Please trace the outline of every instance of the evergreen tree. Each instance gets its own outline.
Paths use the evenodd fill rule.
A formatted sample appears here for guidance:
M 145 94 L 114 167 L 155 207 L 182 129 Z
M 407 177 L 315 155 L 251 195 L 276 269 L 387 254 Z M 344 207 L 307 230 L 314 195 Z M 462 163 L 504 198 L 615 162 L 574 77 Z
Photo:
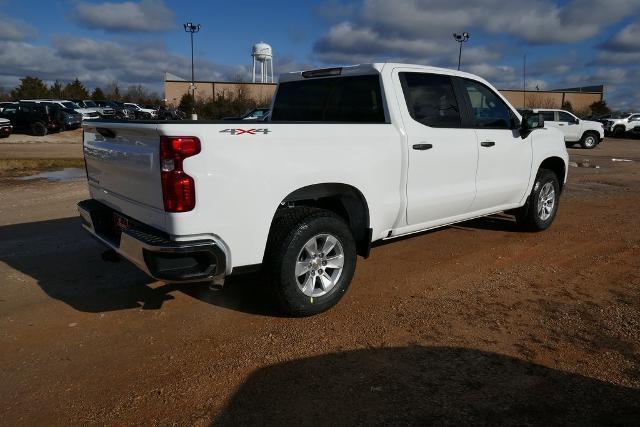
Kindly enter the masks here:
M 94 100 L 104 100 L 107 98 L 100 87 L 96 87 L 91 95 L 91 98 Z
M 59 99 L 63 99 L 64 97 L 64 90 L 62 85 L 57 79 L 50 87 L 49 92 L 51 97 L 54 98 Z
M 192 111 L 194 106 L 194 100 L 192 95 L 187 93 L 182 96 L 179 105 L 178 109 L 190 115 Z
M 606 101 L 602 100 L 603 101 L 599 101 L 592 103 L 589 107 L 589 108 L 594 116 L 599 116 L 606 115 L 611 113 L 611 109 L 607 105 Z
M 49 89 L 45 83 L 40 78 L 28 76 L 20 79 L 20 85 L 11 91 L 11 97 L 16 100 L 23 99 L 30 99 L 49 98 Z
M 75 80 L 67 84 L 64 89 L 65 96 L 71 99 L 86 99 L 89 97 L 89 93 L 82 83 L 81 83 L 77 77 Z

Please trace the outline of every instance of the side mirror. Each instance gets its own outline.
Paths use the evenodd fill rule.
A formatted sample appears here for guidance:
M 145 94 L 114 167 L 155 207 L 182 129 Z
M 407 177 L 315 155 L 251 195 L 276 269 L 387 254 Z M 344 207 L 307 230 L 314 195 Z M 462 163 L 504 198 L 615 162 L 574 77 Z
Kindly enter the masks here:
M 579 124 L 580 120 L 578 118 L 574 118 L 576 119 L 573 119 L 571 123 L 574 124 Z
M 524 116 L 522 121 L 521 130 L 524 132 L 529 132 L 535 129 L 542 128 L 544 127 L 544 121 L 543 116 L 539 113 L 529 113 Z

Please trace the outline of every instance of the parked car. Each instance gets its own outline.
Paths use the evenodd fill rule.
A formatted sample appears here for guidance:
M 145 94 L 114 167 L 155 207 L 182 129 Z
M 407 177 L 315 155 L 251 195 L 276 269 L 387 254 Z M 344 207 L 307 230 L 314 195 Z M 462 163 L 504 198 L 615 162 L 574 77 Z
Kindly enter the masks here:
M 160 106 L 158 110 L 157 117 L 160 120 L 183 120 L 186 118 L 186 114 L 180 110 L 173 108 L 162 106 Z
M 27 132 L 37 136 L 43 136 L 51 132 L 56 132 L 60 130 L 60 126 L 56 117 L 55 108 L 42 103 L 14 103 L 13 106 L 5 106 L 0 114 L 0 117 L 8 119 L 11 123 L 15 131 Z
M 90 109 L 96 111 L 100 117 L 109 118 L 115 118 L 115 109 L 109 106 L 99 106 L 95 101 L 91 100 L 81 100 L 73 99 L 72 101 L 79 105 L 80 107 Z
M 131 109 L 126 107 L 123 103 L 115 101 L 99 100 L 94 101 L 98 107 L 105 108 L 109 108 L 114 109 L 115 113 L 114 117 L 118 119 L 130 119 L 134 118 L 134 111 Z
M 226 117 L 222 120 L 252 120 L 265 121 L 269 115 L 270 109 L 262 107 L 263 108 L 256 108 L 247 112 L 243 115 L 238 117 Z
M 559 129 L 564 135 L 567 146 L 571 146 L 579 143 L 584 149 L 593 149 L 603 140 L 605 135 L 602 123 L 596 121 L 584 120 L 565 110 L 551 109 L 533 109 L 533 113 L 538 113 L 542 115 L 546 127 L 553 127 Z
M 0 138 L 5 138 L 9 136 L 12 132 L 13 131 L 13 127 L 9 119 L 4 118 L 0 118 Z
M 16 103 L 12 102 L 0 102 L 0 113 L 4 107 L 14 107 L 12 106 Z
M 605 121 L 604 128 L 606 132 L 618 137 L 622 137 L 625 133 L 630 132 L 635 128 L 640 125 L 640 113 L 625 113 L 623 114 L 615 115 Z
M 57 118 L 60 125 L 61 130 L 72 130 L 77 129 L 81 126 L 82 122 L 82 114 L 78 113 L 73 109 L 69 108 L 57 108 Z
M 145 108 L 137 104 L 133 103 L 124 103 L 125 106 L 133 110 L 136 119 L 152 119 L 157 118 L 157 111 L 149 108 Z
M 24 99 L 19 102 L 28 103 L 41 103 L 54 104 L 62 108 L 68 108 L 72 109 L 81 114 L 83 120 L 95 119 L 100 117 L 100 116 L 95 109 L 88 108 L 84 108 L 80 106 L 74 102 L 68 100 L 48 99 Z
M 541 231 L 552 225 L 567 172 L 568 156 L 562 132 L 554 128 L 544 129 L 540 113 L 521 116 L 495 88 L 478 76 L 453 70 L 413 65 L 384 63 L 281 74 L 269 122 L 225 121 L 193 124 L 176 122 L 128 123 L 103 121 L 84 125 L 84 153 L 91 199 L 80 202 L 78 206 L 84 228 L 113 250 L 158 280 L 173 282 L 208 282 L 220 288 L 228 275 L 259 263 L 283 311 L 293 316 L 318 314 L 336 304 L 347 290 L 354 273 L 357 255 L 368 256 L 372 242 L 390 239 L 502 211 L 513 213 L 523 228 Z

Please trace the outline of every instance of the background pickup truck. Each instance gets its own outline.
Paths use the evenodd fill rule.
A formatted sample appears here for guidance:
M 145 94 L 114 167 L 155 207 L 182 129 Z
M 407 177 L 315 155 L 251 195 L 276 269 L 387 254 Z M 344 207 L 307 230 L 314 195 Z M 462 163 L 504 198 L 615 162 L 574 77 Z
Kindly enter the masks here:
M 282 74 L 271 109 L 271 121 L 175 122 L 152 121 L 140 122 L 94 121 L 84 124 L 84 148 L 91 199 L 78 204 L 83 226 L 98 239 L 156 279 L 169 282 L 207 282 L 222 286 L 225 276 L 259 264 L 283 311 L 296 316 L 312 315 L 332 307 L 347 290 L 355 268 L 357 255 L 368 256 L 371 243 L 503 211 L 514 213 L 520 225 L 533 231 L 549 228 L 557 212 L 560 192 L 566 179 L 568 157 L 563 136 L 556 128 L 545 129 L 539 114 L 522 117 L 489 83 L 471 74 L 430 67 L 385 63 Z
M 541 114 L 546 127 L 555 127 L 563 133 L 567 146 L 571 146 L 579 143 L 584 149 L 593 149 L 604 139 L 605 133 L 602 123 L 595 121 L 580 119 L 573 114 L 565 110 L 549 109 L 533 109 L 533 112 Z
M 635 128 L 640 127 L 640 113 L 633 113 L 627 114 L 617 115 L 603 121 L 605 131 L 619 137 L 623 136 L 627 132 L 633 132 Z

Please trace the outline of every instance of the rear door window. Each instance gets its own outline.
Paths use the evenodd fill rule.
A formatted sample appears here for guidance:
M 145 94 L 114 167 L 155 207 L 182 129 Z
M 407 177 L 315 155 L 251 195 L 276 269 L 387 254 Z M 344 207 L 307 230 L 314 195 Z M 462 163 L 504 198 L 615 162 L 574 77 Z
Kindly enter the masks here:
M 365 75 L 334 78 L 310 79 L 283 83 L 279 85 L 274 104 L 271 121 L 331 122 L 370 123 L 386 123 L 380 83 L 379 75 Z
M 573 116 L 563 111 L 559 111 L 558 114 L 558 121 L 561 122 L 568 123 L 574 121 L 575 119 Z
M 554 111 L 539 111 L 539 114 L 542 115 L 543 120 L 546 121 L 555 121 L 555 115 Z
M 421 73 L 414 73 L 404 72 L 399 74 L 406 104 L 410 115 L 414 120 L 429 127 L 448 128 L 459 128 L 461 124 L 461 118 L 458 104 L 450 77 L 445 75 Z

